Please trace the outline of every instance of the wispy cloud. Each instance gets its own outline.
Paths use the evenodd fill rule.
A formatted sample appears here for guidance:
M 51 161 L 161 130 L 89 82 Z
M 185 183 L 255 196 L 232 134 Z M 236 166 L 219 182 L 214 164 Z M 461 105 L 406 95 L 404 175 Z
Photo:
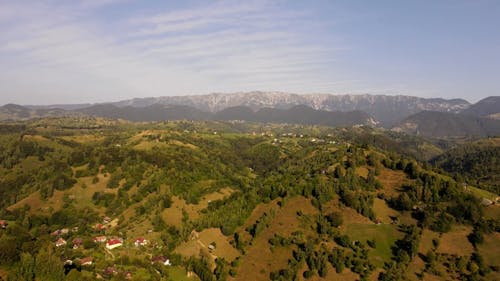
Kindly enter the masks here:
M 79 1 L 73 5 L 57 5 L 52 1 L 26 4 L 8 3 L 0 13 L 0 20 L 9 23 L 0 27 L 0 59 L 5 62 L 0 67 L 0 88 L 26 91 L 26 87 L 20 87 L 21 81 L 29 78 L 31 85 L 41 85 L 32 89 L 31 97 L 26 97 L 25 102 L 48 92 L 55 92 L 54 99 L 69 96 L 68 101 L 111 100 L 136 96 L 198 93 L 202 92 L 247 90 L 276 87 L 282 90 L 301 90 L 307 87 L 312 88 L 329 78 L 327 66 L 333 63 L 337 53 L 343 50 L 343 46 L 332 46 L 313 40 L 304 30 L 308 11 L 283 10 L 272 2 L 258 1 L 244 3 L 224 1 L 181 9 L 164 7 L 164 11 L 144 12 L 125 11 L 119 18 L 100 18 L 96 12 L 100 9 L 119 8 L 128 2 L 113 0 Z M 37 102 L 52 103 L 57 101 L 37 99 Z M 110 22 L 114 29 L 102 25 Z

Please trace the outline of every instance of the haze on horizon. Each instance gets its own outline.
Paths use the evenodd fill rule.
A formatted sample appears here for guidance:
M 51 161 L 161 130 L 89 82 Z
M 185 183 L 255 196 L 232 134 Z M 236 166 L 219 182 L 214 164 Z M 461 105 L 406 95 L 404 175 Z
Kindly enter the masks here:
M 369 94 L 410 95 L 425 97 L 460 98 L 475 102 L 487 96 L 500 95 L 500 37 L 497 30 L 500 25 L 500 1 L 479 0 L 475 1 L 291 1 L 282 0 L 226 1 L 156 1 L 126 0 L 30 1 L 0 0 L 0 103 L 38 104 L 85 103 L 115 101 L 137 97 L 239 92 L 256 90 L 301 93 Z

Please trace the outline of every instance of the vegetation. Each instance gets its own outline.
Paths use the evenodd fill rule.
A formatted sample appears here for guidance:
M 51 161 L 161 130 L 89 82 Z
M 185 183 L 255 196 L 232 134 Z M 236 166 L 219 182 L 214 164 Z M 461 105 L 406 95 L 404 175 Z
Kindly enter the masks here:
M 122 280 L 129 275 L 134 280 L 244 280 L 253 274 L 254 279 L 289 280 L 316 278 L 339 279 L 348 275 L 361 280 L 413 280 L 426 274 L 441 276 L 447 271 L 455 278 L 471 280 L 494 279 L 499 270 L 498 261 L 481 255 L 485 243 L 494 244 L 498 236 L 500 222 L 494 206 L 484 207 L 479 192 L 463 188 L 463 182 L 483 182 L 484 174 L 463 173 L 463 177 L 450 176 L 415 157 L 409 150 L 401 149 L 402 140 L 392 141 L 394 135 L 362 128 L 338 129 L 325 127 L 226 122 L 177 122 L 132 123 L 86 118 L 51 118 L 2 125 L 0 136 L 0 220 L 6 225 L 0 229 L 0 277 L 9 280 L 95 280 L 98 275 L 107 280 Z M 470 253 L 458 254 L 438 244 L 440 235 L 451 234 L 458 225 L 469 230 L 460 236 L 470 246 Z M 123 246 L 108 250 L 103 243 L 93 242 L 99 236 L 123 239 Z M 388 186 L 386 174 L 401 174 L 401 179 Z M 390 211 L 385 213 L 373 207 L 375 200 Z M 83 265 L 79 261 L 92 257 L 92 264 Z M 496 151 L 482 164 L 493 163 Z M 143 238 L 149 242 L 136 245 L 137 238 Z M 426 266 L 415 269 L 419 261 Z

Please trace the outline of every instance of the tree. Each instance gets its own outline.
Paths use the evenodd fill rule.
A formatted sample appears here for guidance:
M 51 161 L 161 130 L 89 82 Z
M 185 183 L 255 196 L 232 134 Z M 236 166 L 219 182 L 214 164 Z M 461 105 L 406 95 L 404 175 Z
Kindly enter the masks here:
M 343 221 L 343 218 L 341 213 L 339 212 L 332 212 L 326 216 L 326 218 L 330 224 L 334 227 L 338 227 L 338 226 L 342 225 Z
M 21 259 L 16 268 L 14 272 L 14 276 L 8 279 L 11 279 L 9 280 L 27 281 L 31 281 L 35 280 L 35 260 L 31 254 L 29 253 L 22 253 L 21 255 Z
M 41 248 L 39 252 L 36 256 L 35 263 L 35 274 L 38 280 L 57 281 L 63 280 L 64 276 L 64 269 L 60 260 L 54 253 L 54 249 L 51 245 L 45 248 Z

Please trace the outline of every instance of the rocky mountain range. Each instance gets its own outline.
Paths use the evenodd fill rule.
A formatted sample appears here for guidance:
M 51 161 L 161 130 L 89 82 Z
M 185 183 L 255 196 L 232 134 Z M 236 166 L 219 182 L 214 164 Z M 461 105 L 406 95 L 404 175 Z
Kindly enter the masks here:
M 332 111 L 363 111 L 372 116 L 384 126 L 389 127 L 415 113 L 425 110 L 447 112 L 459 112 L 469 107 L 470 103 L 461 99 L 455 99 L 447 100 L 438 98 L 429 99 L 411 96 L 365 95 L 342 95 L 320 94 L 297 94 L 278 92 L 261 92 L 257 91 L 226 94 L 216 93 L 205 95 L 177 96 L 168 96 L 152 98 L 138 98 L 112 103 L 119 107 L 129 106 L 134 107 L 145 107 L 155 104 L 191 106 L 200 110 L 210 112 L 217 112 L 230 107 L 243 106 L 256 110 L 264 108 L 288 109 L 297 105 L 304 105 L 317 110 Z
M 341 95 L 313 94 L 305 95 L 277 92 L 248 92 L 244 93 L 224 94 L 216 93 L 205 95 L 154 97 L 150 98 L 138 98 L 116 102 L 96 104 L 75 104 L 44 106 L 22 106 L 11 104 L 0 107 L 0 120 L 19 120 L 51 116 L 76 116 L 87 115 L 136 121 L 187 120 L 240 120 L 256 122 L 263 122 L 309 124 L 333 126 L 342 126 L 365 125 L 383 127 L 396 131 L 428 137 L 448 137 L 491 136 L 500 134 L 500 97 L 488 97 L 474 104 L 461 99 L 445 99 L 435 98 L 431 99 L 409 96 L 365 95 Z

